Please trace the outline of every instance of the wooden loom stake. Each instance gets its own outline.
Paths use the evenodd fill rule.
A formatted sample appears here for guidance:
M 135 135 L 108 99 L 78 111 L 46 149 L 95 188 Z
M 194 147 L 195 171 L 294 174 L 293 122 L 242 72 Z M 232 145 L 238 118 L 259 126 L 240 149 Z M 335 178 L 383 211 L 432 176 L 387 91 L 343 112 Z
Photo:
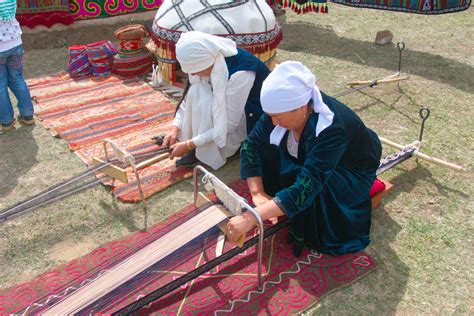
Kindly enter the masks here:
M 464 172 L 468 170 L 466 168 L 449 162 L 436 158 L 429 156 L 420 152 L 415 152 L 413 155 L 418 158 L 425 160 L 438 165 L 443 166 L 448 168 L 459 172 Z M 402 149 L 405 147 L 404 146 L 389 140 L 382 137 L 379 137 L 380 141 L 385 144 L 393 147 L 398 149 Z

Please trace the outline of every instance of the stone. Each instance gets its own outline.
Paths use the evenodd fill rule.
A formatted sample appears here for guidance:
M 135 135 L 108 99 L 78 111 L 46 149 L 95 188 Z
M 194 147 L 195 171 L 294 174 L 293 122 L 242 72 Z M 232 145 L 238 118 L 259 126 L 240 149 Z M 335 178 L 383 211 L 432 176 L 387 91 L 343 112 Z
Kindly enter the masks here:
M 382 30 L 384 31 L 379 31 L 376 33 L 375 44 L 381 45 L 385 45 L 391 43 L 393 38 L 393 35 L 391 31 L 387 30 Z

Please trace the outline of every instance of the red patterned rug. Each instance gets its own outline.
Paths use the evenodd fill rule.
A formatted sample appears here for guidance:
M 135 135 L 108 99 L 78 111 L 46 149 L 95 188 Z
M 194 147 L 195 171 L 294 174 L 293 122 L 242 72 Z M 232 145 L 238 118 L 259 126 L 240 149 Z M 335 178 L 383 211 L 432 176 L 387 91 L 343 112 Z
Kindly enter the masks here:
M 265 240 L 263 265 L 264 281 L 262 292 L 257 289 L 257 271 L 255 247 L 250 248 L 209 272 L 185 284 L 180 288 L 140 310 L 138 314 L 155 314 L 164 315 L 189 314 L 214 315 L 232 313 L 286 315 L 301 312 L 314 305 L 322 297 L 342 287 L 349 285 L 364 276 L 376 267 L 374 259 L 365 252 L 340 256 L 323 255 L 305 250 L 300 258 L 293 257 L 292 246 L 286 243 L 287 230 L 283 229 Z M 91 253 L 42 275 L 35 280 L 0 291 L 0 314 L 22 313 L 33 314 L 40 313 L 59 300 L 75 291 L 138 250 L 143 248 L 181 223 L 192 217 L 197 210 L 190 205 L 165 221 L 152 227 L 146 232 L 138 232 L 120 240 L 103 245 Z M 163 266 L 156 266 L 123 287 L 112 292 L 107 299 L 107 303 L 95 302 L 86 313 L 109 314 L 135 301 L 164 284 L 181 276 L 215 257 L 215 241 L 211 238 L 207 238 L 205 244 L 189 256 L 182 252 L 165 270 Z M 249 199 L 248 190 L 244 181 L 238 181 L 230 185 L 241 195 Z M 233 247 L 229 243 L 225 244 L 224 252 Z
M 104 78 L 90 77 L 79 79 L 72 79 L 65 71 L 54 75 L 28 80 L 28 85 L 36 105 L 36 114 L 43 124 L 53 135 L 66 141 L 70 149 L 75 151 L 79 158 L 88 165 L 92 165 L 92 157 L 104 159 L 102 141 L 105 137 L 111 139 L 133 154 L 138 154 L 159 148 L 151 139 L 161 133 L 166 133 L 172 123 L 175 107 L 163 94 L 153 89 L 146 83 L 136 78 L 124 80 L 114 76 Z M 192 171 L 187 168 L 176 168 L 174 162 L 167 159 L 138 171 L 143 183 L 144 196 L 148 197 L 161 190 L 192 175 Z M 113 192 L 120 200 L 128 202 L 136 202 L 140 200 L 140 196 L 135 176 L 130 167 L 127 171 L 129 178 L 129 184 L 124 184 L 117 181 L 110 181 L 105 184 L 114 186 Z

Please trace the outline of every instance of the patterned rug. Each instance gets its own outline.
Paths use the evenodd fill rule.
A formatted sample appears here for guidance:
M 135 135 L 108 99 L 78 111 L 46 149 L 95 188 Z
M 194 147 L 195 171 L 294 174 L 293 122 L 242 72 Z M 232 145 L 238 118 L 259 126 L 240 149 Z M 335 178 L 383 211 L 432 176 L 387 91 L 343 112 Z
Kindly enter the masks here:
M 284 315 L 293 314 L 306 310 L 324 296 L 340 288 L 351 284 L 367 274 L 376 267 L 376 263 L 372 257 L 364 252 L 340 256 L 323 255 L 305 250 L 300 258 L 293 257 L 292 246 L 286 243 L 287 230 L 283 229 L 265 240 L 263 262 L 264 283 L 262 292 L 257 289 L 257 271 L 255 247 L 250 248 L 211 271 L 197 278 L 159 300 L 140 310 L 138 314 L 153 314 L 162 315 L 191 314 L 214 315 L 231 313 Z M 89 254 L 50 271 L 29 282 L 0 291 L 0 314 L 22 313 L 39 314 L 52 304 L 75 291 L 138 250 L 144 247 L 195 215 L 196 209 L 189 205 L 163 222 L 152 227 L 146 232 L 138 232 L 120 240 L 103 245 Z M 173 260 L 172 269 L 163 270 L 153 267 L 131 282 L 123 289 L 118 289 L 107 296 L 107 304 L 99 302 L 86 311 L 96 314 L 109 314 L 135 301 L 164 284 L 181 276 L 215 257 L 215 241 L 208 239 L 198 252 L 189 257 L 180 252 L 179 260 Z M 230 186 L 241 195 L 249 199 L 248 189 L 244 181 L 239 180 Z M 230 249 L 232 245 L 225 243 L 224 252 Z
M 443 14 L 457 12 L 465 10 L 469 8 L 471 4 L 471 0 L 398 0 L 330 0 L 333 2 L 339 4 L 355 7 L 370 8 L 375 9 L 413 13 L 426 14 Z
M 136 78 L 124 80 L 114 76 L 104 77 L 89 77 L 76 80 L 71 78 L 67 73 L 62 72 L 55 75 L 28 80 L 28 84 L 33 98 L 36 104 L 36 114 L 44 126 L 55 136 L 64 140 L 83 162 L 90 166 L 94 157 L 104 159 L 105 155 L 103 150 L 102 139 L 109 138 L 133 154 L 138 154 L 160 148 L 152 141 L 152 137 L 165 133 L 169 128 L 173 119 L 175 108 L 163 94 L 154 90 L 146 83 Z M 192 175 L 192 170 L 188 168 L 176 168 L 173 160 L 166 159 L 139 171 L 145 198 L 167 187 Z M 132 170 L 128 167 L 129 183 L 125 184 L 118 181 L 109 181 L 104 183 L 114 187 L 113 192 L 121 201 L 136 202 L 140 200 L 136 178 Z
M 57 23 L 68 25 L 73 24 L 73 17 L 69 11 L 69 0 L 17 0 L 17 13 L 16 17 L 20 24 L 29 28 L 34 28 L 35 26 L 42 25 L 49 27 Z
M 158 9 L 162 2 L 162 0 L 89 0 L 70 0 L 70 8 L 72 16 L 76 20 L 111 17 L 120 15 Z

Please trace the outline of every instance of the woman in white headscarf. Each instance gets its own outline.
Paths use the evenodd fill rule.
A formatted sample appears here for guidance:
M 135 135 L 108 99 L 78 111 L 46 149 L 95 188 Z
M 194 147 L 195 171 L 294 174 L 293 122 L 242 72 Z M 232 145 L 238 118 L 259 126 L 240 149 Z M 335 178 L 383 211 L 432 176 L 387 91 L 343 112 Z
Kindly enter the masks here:
M 380 163 L 381 146 L 377 135 L 365 125 L 355 113 L 342 103 L 321 93 L 316 84 L 315 77 L 302 63 L 290 61 L 278 65 L 263 83 L 261 94 L 261 103 L 265 113 L 241 147 L 241 177 L 247 180 L 256 209 L 264 220 L 284 215 L 291 219 L 289 239 L 296 242 L 294 253 L 299 256 L 304 246 L 326 253 L 341 254 L 360 251 L 369 244 L 371 209 L 370 189 L 375 179 L 375 173 Z M 273 175 L 266 174 L 262 167 L 262 156 L 259 150 L 261 146 L 270 143 L 278 147 L 281 161 L 280 170 L 274 170 Z M 246 213 L 230 220 L 228 227 L 230 238 L 234 240 L 254 227 L 257 223 L 252 215 Z M 274 180 L 278 190 L 269 193 L 264 187 L 261 180 L 278 173 L 279 178 Z
M 171 146 L 172 150 L 170 157 L 182 157 L 175 164 L 188 166 L 194 164 L 198 160 L 216 169 L 224 165 L 227 158 L 236 153 L 247 134 L 251 130 L 262 113 L 259 96 L 262 83 L 270 72 L 263 62 L 251 54 L 237 47 L 232 40 L 196 31 L 182 34 L 176 46 L 176 56 L 183 72 L 189 74 L 189 88 L 177 111 L 172 129 L 163 142 L 164 146 Z

